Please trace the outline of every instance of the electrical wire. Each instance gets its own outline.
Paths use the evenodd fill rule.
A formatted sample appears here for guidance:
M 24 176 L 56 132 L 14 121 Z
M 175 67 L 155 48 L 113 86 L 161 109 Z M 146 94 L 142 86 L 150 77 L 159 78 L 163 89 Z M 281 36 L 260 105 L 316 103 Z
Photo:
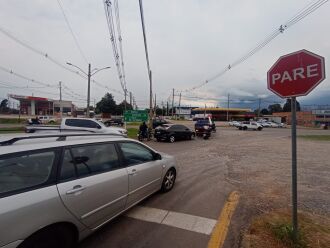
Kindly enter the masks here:
M 81 77 L 86 79 L 86 76 L 82 75 L 79 71 L 74 70 L 69 67 L 64 65 L 57 59 L 52 56 L 48 53 L 40 50 L 36 48 L 27 42 L 19 38 L 11 32 L 0 26 L 0 32 L 7 36 L 7 37 L 11 39 L 22 46 L 39 55 L 47 59 L 51 62 L 63 69 L 67 71 L 75 74 Z
M 79 51 L 79 52 L 83 58 L 84 60 L 87 64 L 89 63 L 84 53 L 81 48 L 81 46 L 80 46 L 77 38 L 74 32 L 66 15 L 62 4 L 60 0 L 57 0 L 57 2 L 62 13 L 65 21 L 70 32 L 77 47 Z
M 190 88 L 180 91 L 183 92 L 187 92 L 192 91 L 199 88 L 220 77 L 230 70 L 234 67 L 240 64 L 252 56 L 263 48 L 273 40 L 287 29 L 306 17 L 307 16 L 319 8 L 324 4 L 328 2 L 330 0 L 318 0 L 318 1 L 310 3 L 301 10 L 293 17 L 283 25 L 281 25 L 262 41 L 260 42 L 253 48 L 244 55 L 236 60 L 232 63 L 228 64 L 225 68 L 215 75 L 206 80 L 202 83 Z
M 32 83 L 33 83 L 49 87 L 57 87 L 57 85 L 45 83 L 38 80 L 33 79 L 25 76 L 21 74 L 14 72 L 14 71 L 1 66 L 0 65 L 0 70 L 1 70 L 8 73 L 16 76 L 29 81 Z

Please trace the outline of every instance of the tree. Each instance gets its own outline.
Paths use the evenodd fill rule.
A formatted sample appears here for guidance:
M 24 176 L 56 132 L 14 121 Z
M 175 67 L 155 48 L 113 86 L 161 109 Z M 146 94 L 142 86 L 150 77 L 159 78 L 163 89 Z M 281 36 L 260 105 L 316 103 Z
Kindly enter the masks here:
M 116 114 L 117 108 L 116 102 L 115 101 L 111 93 L 106 93 L 104 97 L 96 104 L 96 110 L 95 108 L 96 113 L 101 113 Z
M 269 114 L 275 113 L 278 112 L 282 112 L 283 110 L 280 104 L 271 104 L 273 105 L 269 105 L 268 108 Z
M 265 108 L 263 109 L 262 109 L 260 113 L 263 115 L 269 115 L 269 111 Z
M 283 112 L 291 112 L 291 98 L 288 98 L 286 102 L 283 107 Z M 296 103 L 296 111 L 300 111 L 301 110 L 300 105 L 300 104 L 297 100 Z
M 1 101 L 0 106 L 0 112 L 3 113 L 8 113 L 9 111 L 8 103 L 8 99 L 5 99 Z
M 118 105 L 117 104 L 116 111 L 116 115 L 122 115 L 124 113 L 125 109 L 125 100 L 123 101 Z M 127 101 L 126 104 L 126 110 L 133 110 L 132 104 L 131 106 Z

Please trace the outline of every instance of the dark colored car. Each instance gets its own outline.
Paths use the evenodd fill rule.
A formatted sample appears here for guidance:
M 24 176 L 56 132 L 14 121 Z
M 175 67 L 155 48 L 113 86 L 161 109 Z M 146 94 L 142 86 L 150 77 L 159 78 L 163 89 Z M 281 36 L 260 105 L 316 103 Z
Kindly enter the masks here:
M 211 135 L 212 129 L 212 125 L 210 125 L 209 120 L 205 119 L 201 119 L 197 121 L 196 120 L 195 127 L 196 136 L 201 136 L 206 139 L 210 137 Z
M 117 119 L 111 119 L 104 122 L 105 125 L 108 126 L 123 126 L 124 124 L 123 120 L 119 118 Z
M 177 124 L 164 124 L 155 128 L 154 136 L 158 142 L 163 140 L 168 141 L 172 143 L 176 141 L 177 140 L 191 140 L 194 136 L 195 138 L 195 133 L 187 127 L 183 125 Z
M 159 126 L 166 124 L 171 124 L 167 121 L 162 119 L 154 119 L 153 122 L 153 129 L 154 129 Z

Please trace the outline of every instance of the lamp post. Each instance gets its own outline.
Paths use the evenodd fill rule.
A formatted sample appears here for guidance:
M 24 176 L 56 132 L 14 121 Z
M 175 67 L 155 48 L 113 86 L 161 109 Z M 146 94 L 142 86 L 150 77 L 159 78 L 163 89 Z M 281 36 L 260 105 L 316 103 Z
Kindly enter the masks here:
M 67 62 L 67 64 L 76 68 L 85 75 L 86 75 L 88 80 L 87 97 L 87 103 L 86 116 L 89 117 L 90 111 L 89 112 L 90 102 L 90 83 L 91 77 L 100 71 L 111 68 L 110 66 L 102 68 L 101 69 L 95 68 L 92 71 L 91 69 L 91 65 L 89 62 L 88 67 L 88 74 L 79 67 L 71 63 Z

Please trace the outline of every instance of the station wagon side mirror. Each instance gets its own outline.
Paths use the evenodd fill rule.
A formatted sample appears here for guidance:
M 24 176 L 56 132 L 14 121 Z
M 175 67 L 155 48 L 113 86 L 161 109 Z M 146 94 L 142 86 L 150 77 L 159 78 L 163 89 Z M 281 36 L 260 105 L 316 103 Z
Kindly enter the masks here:
M 154 155 L 154 159 L 157 160 L 161 160 L 162 158 L 162 157 L 159 153 L 155 153 Z
M 101 129 L 102 127 L 99 125 L 97 125 L 97 129 Z

